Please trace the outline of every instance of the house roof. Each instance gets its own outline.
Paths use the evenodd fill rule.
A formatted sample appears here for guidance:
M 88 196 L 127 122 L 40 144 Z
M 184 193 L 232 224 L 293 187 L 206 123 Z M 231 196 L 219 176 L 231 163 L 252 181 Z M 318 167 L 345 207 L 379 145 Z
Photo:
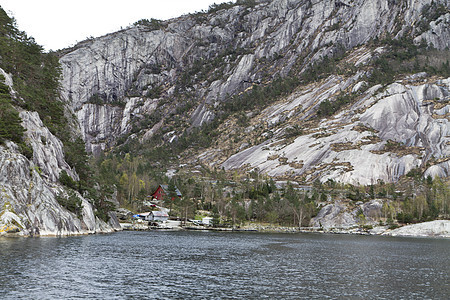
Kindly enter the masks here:
M 147 212 L 143 213 L 140 213 L 136 215 L 144 217 L 149 215 L 150 213 L 151 212 Z
M 169 188 L 168 185 L 160 185 L 162 189 L 163 189 L 166 194 L 170 193 L 169 192 Z M 175 190 L 177 194 L 177 196 L 182 197 L 182 195 L 178 188 L 175 185 Z
M 152 211 L 151 214 L 155 217 L 169 217 L 169 216 L 166 212 L 158 211 Z

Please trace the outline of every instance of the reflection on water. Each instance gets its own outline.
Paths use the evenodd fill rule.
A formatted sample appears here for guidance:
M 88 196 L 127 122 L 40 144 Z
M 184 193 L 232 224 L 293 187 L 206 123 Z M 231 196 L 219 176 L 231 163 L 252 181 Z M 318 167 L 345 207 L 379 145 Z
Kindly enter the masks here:
M 92 298 L 111 299 L 136 298 L 174 299 L 188 298 L 217 299 L 270 298 L 295 299 L 304 298 L 409 299 L 450 299 L 449 261 L 450 241 L 442 239 L 424 239 L 338 235 L 299 234 L 218 233 L 206 232 L 126 232 L 107 235 L 61 238 L 0 238 L 0 299 L 30 298 L 35 299 Z

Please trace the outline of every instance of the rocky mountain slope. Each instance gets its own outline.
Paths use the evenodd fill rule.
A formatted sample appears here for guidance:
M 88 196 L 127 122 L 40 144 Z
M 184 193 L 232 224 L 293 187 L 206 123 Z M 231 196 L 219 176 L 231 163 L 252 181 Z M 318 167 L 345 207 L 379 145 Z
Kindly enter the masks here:
M 386 46 L 375 47 L 371 40 L 410 38 L 417 44 L 424 43 L 444 51 L 450 46 L 450 21 L 449 2 L 421 0 L 395 1 L 380 0 L 374 1 L 300 1 L 276 0 L 272 1 L 240 1 L 236 4 L 224 4 L 211 7 L 209 13 L 203 12 L 167 21 L 143 20 L 122 31 L 83 42 L 71 49 L 64 50 L 60 60 L 63 70 L 62 95 L 78 118 L 88 151 L 98 154 L 124 141 L 130 136 L 144 145 L 147 140 L 154 146 L 175 142 L 194 128 L 219 120 L 221 124 L 210 149 L 202 153 L 187 151 L 183 156 L 194 164 L 200 163 L 232 169 L 257 169 L 274 177 L 311 181 L 318 178 L 324 181 L 331 179 L 343 182 L 368 184 L 381 180 L 391 182 L 415 168 L 428 166 L 427 175 L 449 176 L 448 115 L 449 79 L 422 74 L 407 76 L 381 85 L 370 84 L 373 62 L 391 49 Z M 303 78 L 326 57 L 340 57 L 341 73 L 314 79 L 312 83 L 301 80 L 284 96 L 260 106 L 248 104 L 243 109 L 251 125 L 243 129 L 236 125 L 236 115 L 223 118 L 225 107 L 239 95 L 271 87 L 284 78 Z M 351 95 L 351 104 L 333 114 L 317 121 L 317 114 L 321 103 Z
M 255 121 L 262 125 L 264 133 L 270 132 L 273 123 L 281 123 L 274 133 L 274 137 L 234 154 L 222 164 L 227 169 L 246 167 L 250 169 L 256 168 L 274 177 L 297 177 L 302 181 L 312 181 L 318 177 L 323 181 L 331 180 L 356 184 L 370 185 L 377 181 L 394 182 L 413 169 L 430 163 L 425 175 L 445 177 L 449 175 L 449 139 L 450 127 L 448 117 L 448 99 L 450 79 L 440 80 L 417 77 L 394 83 L 383 89 L 381 85 L 376 85 L 358 96 L 358 101 L 332 118 L 320 120 L 315 128 L 296 138 L 285 138 L 285 132 L 293 122 L 306 117 L 314 109 L 314 105 L 331 96 L 337 89 L 346 90 L 356 90 L 363 83 L 354 77 L 348 79 L 332 75 L 319 85 L 315 84 L 279 103 L 266 109 Z

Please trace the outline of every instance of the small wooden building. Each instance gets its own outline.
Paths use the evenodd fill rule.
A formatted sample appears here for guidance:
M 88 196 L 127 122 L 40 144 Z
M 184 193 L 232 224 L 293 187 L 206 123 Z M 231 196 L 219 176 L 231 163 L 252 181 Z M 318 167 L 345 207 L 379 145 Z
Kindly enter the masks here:
M 206 217 L 202 218 L 202 224 L 208 226 L 212 225 L 212 222 L 213 218 L 211 217 Z
M 169 215 L 165 212 L 161 211 L 151 211 L 148 217 L 149 222 L 150 221 L 163 221 L 163 222 L 168 220 L 169 219 Z
M 133 216 L 135 219 L 140 220 L 138 219 L 145 221 L 167 221 L 169 218 L 169 214 L 168 216 L 167 212 L 159 211 L 149 211 L 151 212 L 140 213 Z
M 165 196 L 169 194 L 169 189 L 168 185 L 159 185 L 158 187 L 152 195 L 151 195 L 153 200 L 154 199 L 161 201 L 163 200 Z M 176 187 L 175 186 L 175 191 L 178 197 L 181 198 L 182 196 L 182 195 L 178 188 Z M 171 199 L 174 200 L 174 199 L 175 198 Z

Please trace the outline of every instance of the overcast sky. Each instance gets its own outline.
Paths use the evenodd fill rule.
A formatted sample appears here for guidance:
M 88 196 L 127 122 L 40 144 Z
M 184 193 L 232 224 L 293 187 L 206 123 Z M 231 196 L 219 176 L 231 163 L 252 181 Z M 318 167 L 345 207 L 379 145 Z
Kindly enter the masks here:
M 215 0 L 68 0 L 0 0 L 0 5 L 8 14 L 16 19 L 19 29 L 26 32 L 30 36 L 34 37 L 37 43 L 41 45 L 47 50 L 56 50 L 68 47 L 91 36 L 96 37 L 119 30 L 141 19 L 148 19 L 152 18 L 164 20 L 180 16 L 180 15 L 208 9 L 211 4 L 231 1 Z

